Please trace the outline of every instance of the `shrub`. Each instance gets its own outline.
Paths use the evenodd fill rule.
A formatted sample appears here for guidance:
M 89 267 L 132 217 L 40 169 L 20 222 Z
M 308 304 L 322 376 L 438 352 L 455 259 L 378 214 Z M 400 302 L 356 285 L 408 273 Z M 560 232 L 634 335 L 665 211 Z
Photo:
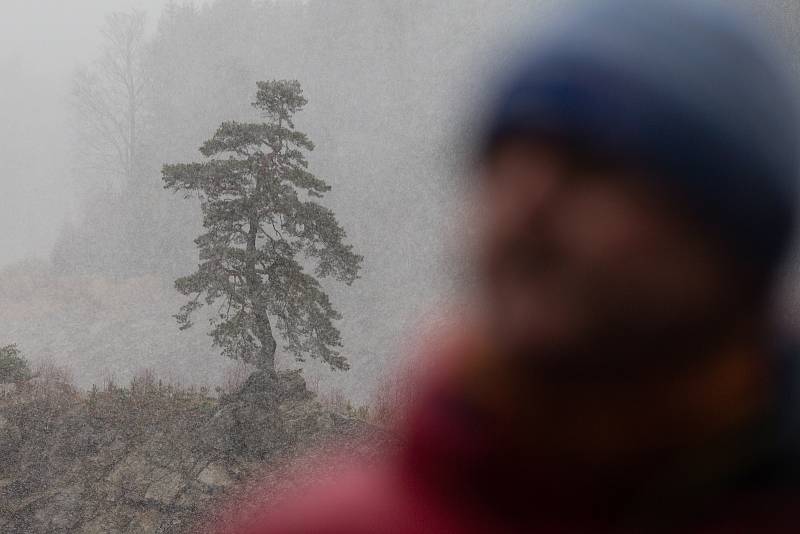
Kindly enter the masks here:
M 220 395 L 233 395 L 239 391 L 256 368 L 240 360 L 236 360 L 234 364 L 225 368 L 222 379 L 222 383 L 218 388 Z
M 23 357 L 21 352 L 15 344 L 0 347 L 0 383 L 8 383 L 25 381 L 31 378 L 31 372 L 29 362 Z
M 416 390 L 416 381 L 414 373 L 408 368 L 403 367 L 387 375 L 380 381 L 380 385 L 373 392 L 369 405 L 369 422 L 380 426 L 393 427 L 402 424 L 401 420 L 408 412 L 413 401 Z
M 72 371 L 66 367 L 62 367 L 48 361 L 42 361 L 37 364 L 31 376 L 31 379 L 26 388 L 35 397 L 55 400 L 62 399 L 60 400 L 75 399 L 78 395 L 78 390 L 75 384 Z

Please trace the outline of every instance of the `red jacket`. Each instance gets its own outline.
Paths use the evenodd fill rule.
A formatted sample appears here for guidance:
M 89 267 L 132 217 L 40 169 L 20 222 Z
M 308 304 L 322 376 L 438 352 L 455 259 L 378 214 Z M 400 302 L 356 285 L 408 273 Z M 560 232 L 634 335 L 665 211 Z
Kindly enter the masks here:
M 649 440 L 639 463 L 640 446 L 622 450 L 624 455 L 607 455 L 620 444 L 578 443 L 574 449 L 582 454 L 596 450 L 598 460 L 553 453 L 558 448 L 539 447 L 537 443 L 560 443 L 550 435 L 560 431 L 549 412 L 574 415 L 569 404 L 548 407 L 547 426 L 528 425 L 537 417 L 522 417 L 516 412 L 525 411 L 523 398 L 515 410 L 503 415 L 495 408 L 503 402 L 484 402 L 479 386 L 470 383 L 470 358 L 463 355 L 476 349 L 466 343 L 444 360 L 459 363 L 429 379 L 402 429 L 402 446 L 376 466 L 358 466 L 357 459 L 343 463 L 338 475 L 285 498 L 245 521 L 227 521 L 219 532 L 288 534 L 445 533 L 459 534 L 536 532 L 543 533 L 601 532 L 800 532 L 800 486 L 793 454 L 781 454 L 783 439 L 771 423 L 747 425 L 746 440 L 737 434 L 699 446 L 697 455 L 686 454 L 680 448 L 670 449 L 663 464 L 677 467 L 660 470 Z M 746 454 L 722 461 L 742 441 Z M 605 457 L 626 460 L 605 469 Z M 674 456 L 691 457 L 689 462 L 673 462 Z M 592 421 L 581 422 L 577 428 L 592 428 Z M 582 414 L 604 413 L 587 408 Z M 484 368 L 478 376 L 491 376 Z M 708 373 L 709 380 L 721 373 Z

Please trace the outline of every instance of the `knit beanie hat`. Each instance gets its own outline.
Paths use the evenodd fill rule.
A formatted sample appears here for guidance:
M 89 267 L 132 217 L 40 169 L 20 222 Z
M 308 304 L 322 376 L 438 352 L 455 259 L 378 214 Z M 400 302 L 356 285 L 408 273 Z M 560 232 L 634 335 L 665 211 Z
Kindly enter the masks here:
M 691 3 L 666 0 L 600 0 L 551 27 L 548 34 L 530 44 L 495 95 L 483 132 L 484 149 L 510 136 L 557 136 L 612 156 L 629 159 L 644 167 L 650 180 L 658 181 L 728 244 L 738 262 L 766 280 L 772 280 L 791 243 L 797 210 L 800 133 L 794 83 L 777 50 L 743 20 L 729 12 L 698 0 Z

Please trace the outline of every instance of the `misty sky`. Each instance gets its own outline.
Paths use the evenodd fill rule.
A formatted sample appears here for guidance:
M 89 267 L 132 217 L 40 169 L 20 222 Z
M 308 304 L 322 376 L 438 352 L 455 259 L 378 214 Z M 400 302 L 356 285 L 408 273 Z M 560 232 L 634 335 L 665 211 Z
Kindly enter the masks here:
M 64 218 L 75 212 L 69 168 L 70 131 L 68 126 L 69 112 L 68 97 L 73 72 L 77 65 L 91 61 L 96 54 L 100 43 L 99 28 L 108 12 L 135 8 L 147 10 L 151 30 L 162 8 L 170 0 L 2 0 L 2 15 L 0 19 L 0 72 L 2 76 L 0 87 L 0 194 L 2 205 L 0 212 L 0 267 L 29 256 L 47 257 Z
M 87 387 L 108 368 L 121 373 L 155 365 L 163 372 L 197 371 L 188 380 L 212 383 L 223 362 L 202 329 L 179 333 L 172 318 L 182 299 L 167 286 L 197 265 L 189 209 L 164 193 L 155 170 L 162 163 L 197 158 L 196 148 L 221 121 L 236 117 L 247 104 L 256 75 L 298 78 L 312 97 L 307 114 L 311 134 L 320 147 L 312 164 L 335 187 L 328 199 L 366 263 L 362 279 L 352 287 L 331 294 L 343 313 L 342 331 L 353 370 L 329 380 L 352 397 L 363 399 L 397 353 L 412 353 L 413 347 L 394 348 L 435 315 L 440 296 L 458 283 L 456 229 L 458 222 L 441 199 L 453 200 L 452 140 L 460 135 L 457 117 L 462 105 L 469 105 L 498 63 L 492 50 L 518 31 L 533 31 L 566 4 L 590 0 L 434 0 L 413 2 L 402 0 L 322 1 L 288 33 L 264 32 L 261 19 L 251 19 L 245 2 L 221 2 L 196 20 L 174 19 L 185 32 L 160 45 L 166 56 L 151 66 L 164 84 L 160 89 L 158 133 L 151 142 L 164 150 L 150 152 L 137 196 L 100 196 L 78 207 L 75 166 L 69 96 L 76 67 L 94 60 L 102 48 L 101 26 L 107 13 L 137 8 L 147 12 L 151 32 L 168 0 L 0 0 L 0 196 L 0 268 L 29 257 L 48 258 L 66 220 L 84 217 L 87 223 L 69 238 L 62 238 L 61 263 L 20 266 L 0 281 L 7 302 L 0 343 L 18 342 L 33 358 L 51 358 L 75 370 Z M 792 0 L 716 0 L 748 4 L 774 30 L 785 25 L 788 47 L 800 71 L 800 2 Z M 488 13 L 464 7 L 472 4 L 498 7 Z M 176 64 L 187 67 L 176 77 Z M 89 274 L 88 281 L 70 275 Z M 192 110 L 208 105 L 204 114 Z M 405 24 L 395 24 L 399 12 Z
M 137 8 L 147 11 L 151 30 L 168 0 L 3 0 L 0 21 L 0 71 L 2 78 L 0 89 L 0 194 L 4 206 L 0 213 L 0 267 L 27 257 L 44 257 L 48 255 L 65 218 L 74 216 L 76 209 L 70 173 L 70 138 L 68 97 L 73 72 L 78 64 L 90 62 L 96 56 L 100 42 L 99 29 L 106 13 Z M 774 0 L 778 13 L 797 12 L 796 8 L 788 8 L 793 0 Z

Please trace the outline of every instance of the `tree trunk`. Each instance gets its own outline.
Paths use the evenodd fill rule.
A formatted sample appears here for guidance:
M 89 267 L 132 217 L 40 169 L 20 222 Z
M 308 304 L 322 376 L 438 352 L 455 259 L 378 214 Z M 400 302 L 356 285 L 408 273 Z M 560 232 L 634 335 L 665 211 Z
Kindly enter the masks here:
M 258 369 L 274 374 L 275 370 L 275 355 L 277 344 L 273 335 L 265 304 L 261 292 L 261 281 L 256 271 L 256 253 L 258 229 L 259 227 L 257 214 L 251 213 L 249 220 L 249 227 L 246 258 L 246 275 L 250 302 L 252 306 L 255 324 L 255 336 L 259 339 L 260 347 L 255 364 Z
M 255 312 L 256 326 L 256 334 L 261 345 L 256 366 L 260 369 L 271 373 L 275 373 L 275 355 L 277 344 L 271 331 L 271 327 L 268 316 L 264 313 L 257 311 Z

